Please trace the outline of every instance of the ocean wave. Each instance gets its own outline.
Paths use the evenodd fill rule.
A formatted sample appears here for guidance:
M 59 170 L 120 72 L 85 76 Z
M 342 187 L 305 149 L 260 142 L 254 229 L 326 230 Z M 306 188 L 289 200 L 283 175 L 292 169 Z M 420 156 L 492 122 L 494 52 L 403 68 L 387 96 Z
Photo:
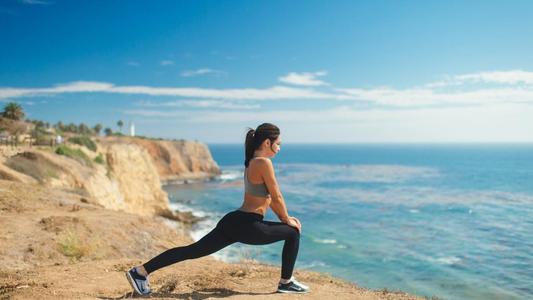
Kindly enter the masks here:
M 215 178 L 217 179 L 224 182 L 228 181 L 232 181 L 240 179 L 244 178 L 243 177 L 243 171 L 241 170 L 222 170 L 222 174 L 219 175 Z
M 170 202 L 169 205 L 170 209 L 174 211 L 185 212 L 191 212 L 194 216 L 199 218 L 203 218 L 209 215 L 207 212 L 201 210 L 195 209 L 182 203 L 176 202 Z
M 218 221 L 216 214 L 207 212 L 202 210 L 195 209 L 182 203 L 176 202 L 171 202 L 169 205 L 172 210 L 183 212 L 190 212 L 196 217 L 200 218 L 201 220 L 192 226 L 191 231 L 190 229 L 189 234 L 194 241 L 198 241 L 200 239 L 213 229 Z
M 433 260 L 436 262 L 443 265 L 452 265 L 460 263 L 462 261 L 461 258 L 454 256 L 450 256 L 446 257 L 441 257 Z
M 167 226 L 172 229 L 178 231 L 181 227 L 180 222 L 169 219 L 168 218 L 160 217 L 162 222 Z
M 214 216 L 212 217 L 206 218 L 203 220 L 194 225 L 190 231 L 190 234 L 193 239 L 193 240 L 197 241 L 207 234 L 213 229 L 214 229 L 218 221 Z
M 323 261 L 318 260 L 314 260 L 310 262 L 305 262 L 299 263 L 299 268 L 304 269 L 309 269 L 317 267 L 325 267 L 329 265 Z
M 312 240 L 316 243 L 325 244 L 336 244 L 337 242 L 337 240 L 333 239 L 314 239 Z

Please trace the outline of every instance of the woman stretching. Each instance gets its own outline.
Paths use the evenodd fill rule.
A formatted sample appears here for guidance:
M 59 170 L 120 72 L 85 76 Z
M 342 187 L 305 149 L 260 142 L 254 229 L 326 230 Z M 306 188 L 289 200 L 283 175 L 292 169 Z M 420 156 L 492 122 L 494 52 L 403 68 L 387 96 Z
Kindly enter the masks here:
M 288 215 L 287 209 L 276 179 L 273 165 L 270 158 L 275 156 L 280 149 L 281 141 L 279 128 L 273 124 L 265 123 L 258 126 L 256 130 L 250 129 L 247 133 L 245 143 L 244 200 L 242 206 L 238 209 L 228 213 L 219 221 L 214 229 L 198 241 L 187 246 L 173 248 L 165 251 L 142 265 L 134 267 L 126 273 L 129 282 L 138 294 L 146 295 L 151 292 L 148 282 L 148 275 L 159 269 L 184 260 L 197 258 L 212 254 L 227 246 L 236 242 L 254 245 L 270 244 L 279 241 L 284 240 L 282 256 L 281 278 L 279 282 L 277 291 L 284 293 L 304 293 L 310 291 L 308 287 L 296 281 L 292 275 L 299 248 L 301 224 L 297 218 Z M 268 207 L 270 206 L 281 222 L 272 222 L 263 220 Z

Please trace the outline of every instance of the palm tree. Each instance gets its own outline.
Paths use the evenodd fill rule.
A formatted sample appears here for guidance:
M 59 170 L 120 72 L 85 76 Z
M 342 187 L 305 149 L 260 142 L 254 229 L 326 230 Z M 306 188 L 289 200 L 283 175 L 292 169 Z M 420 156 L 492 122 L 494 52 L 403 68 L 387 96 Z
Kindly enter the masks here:
M 4 106 L 4 110 L 2 114 L 3 117 L 14 120 L 20 120 L 24 118 L 25 114 L 21 106 L 17 103 L 13 102 L 9 102 Z
M 121 134 L 122 132 L 122 128 L 124 124 L 122 120 L 120 120 L 117 122 L 117 126 L 119 127 Z
M 102 125 L 98 123 L 99 124 L 96 124 L 93 128 L 93 129 L 96 134 L 96 135 L 100 135 L 100 133 L 102 129 Z
M 57 129 L 55 130 L 64 131 L 64 125 L 62 121 L 59 121 L 53 126 Z
M 106 136 L 111 136 L 112 134 L 113 133 L 111 128 L 107 127 L 108 128 L 105 128 L 104 132 Z
M 74 133 L 78 133 L 78 126 L 75 124 L 71 122 L 72 123 L 69 123 L 66 127 L 65 131 L 71 132 Z
M 85 124 L 84 123 L 80 123 L 78 126 L 78 132 L 82 134 L 88 134 L 90 131 L 89 127 Z

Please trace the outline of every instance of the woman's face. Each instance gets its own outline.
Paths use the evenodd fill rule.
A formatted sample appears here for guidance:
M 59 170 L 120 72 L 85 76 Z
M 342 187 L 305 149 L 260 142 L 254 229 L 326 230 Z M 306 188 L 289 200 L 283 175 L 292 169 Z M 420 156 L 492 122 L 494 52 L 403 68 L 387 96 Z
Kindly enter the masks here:
M 271 141 L 268 139 L 266 140 L 267 144 L 268 153 L 272 155 L 270 157 L 276 156 L 275 155 L 280 151 L 281 147 L 281 138 L 279 135 L 278 137 L 272 144 Z

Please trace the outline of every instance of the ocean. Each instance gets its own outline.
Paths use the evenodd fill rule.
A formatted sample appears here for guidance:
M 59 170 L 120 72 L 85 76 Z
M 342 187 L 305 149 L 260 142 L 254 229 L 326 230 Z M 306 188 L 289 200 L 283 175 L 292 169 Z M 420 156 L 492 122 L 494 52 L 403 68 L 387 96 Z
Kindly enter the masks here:
M 436 296 L 442 299 L 533 299 L 533 144 L 362 144 L 338 145 L 284 144 L 277 156 L 272 159 L 280 187 L 290 213 L 302 220 L 303 228 L 296 270 L 307 269 L 326 273 L 351 281 L 363 287 L 377 289 L 400 290 L 421 296 Z M 212 181 L 166 186 L 173 208 L 188 211 L 206 218 L 194 227 L 193 238 L 198 239 L 208 232 L 225 213 L 240 207 L 243 197 L 244 148 L 242 144 L 208 145 L 223 174 Z M 232 245 L 215 254 L 218 258 L 230 262 L 249 259 L 280 265 L 282 242 L 264 246 Z M 270 210 L 265 219 L 278 220 Z

